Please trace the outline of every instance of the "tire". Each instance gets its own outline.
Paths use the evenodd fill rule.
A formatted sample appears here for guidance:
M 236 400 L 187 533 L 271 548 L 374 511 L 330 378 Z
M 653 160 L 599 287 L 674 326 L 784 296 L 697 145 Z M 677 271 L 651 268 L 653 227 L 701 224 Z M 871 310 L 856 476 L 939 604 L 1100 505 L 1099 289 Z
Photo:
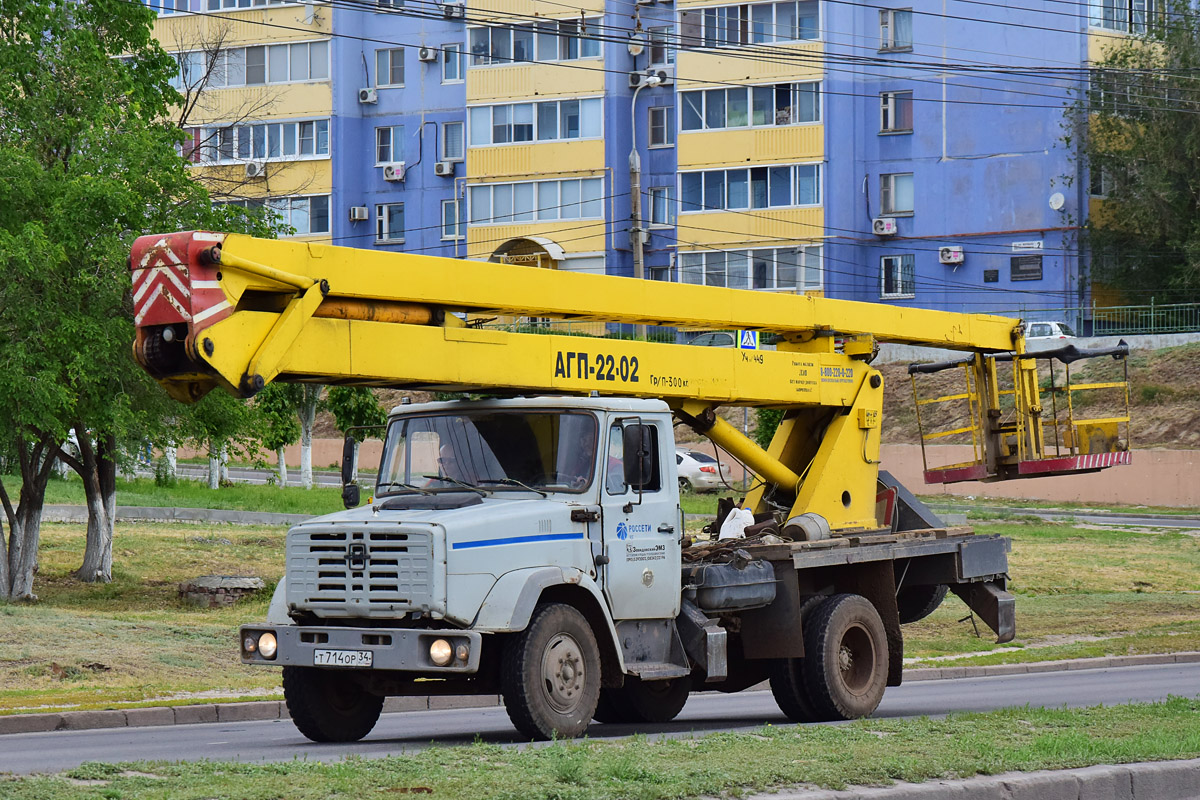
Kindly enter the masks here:
M 383 706 L 384 698 L 366 691 L 346 673 L 305 667 L 285 666 L 283 670 L 283 686 L 286 705 L 293 721 L 302 734 L 314 742 L 350 742 L 360 740 L 371 731 L 377 722 Z
M 928 616 L 940 606 L 947 594 L 949 588 L 944 584 L 937 585 L 925 585 L 905 587 L 900 590 L 896 597 L 899 614 L 899 620 L 902 625 L 918 621 Z
M 594 635 L 584 616 L 572 606 L 554 603 L 538 606 L 526 630 L 510 639 L 503 656 L 501 679 L 502 693 L 507 712 L 515 727 L 522 733 L 534 739 L 574 738 L 585 731 L 596 710 L 600 694 L 601 670 L 598 646 Z
M 680 477 L 678 480 L 680 492 L 689 492 L 693 491 L 693 486 L 688 478 Z
M 634 721 L 631 716 L 622 696 L 622 689 L 602 688 L 600 694 L 596 709 L 592 716 L 596 722 L 607 724 L 629 723 Z
M 814 712 L 819 720 L 848 720 L 868 716 L 877 708 L 886 687 L 888 668 L 888 646 L 883 622 L 874 606 L 861 595 L 839 594 L 831 597 L 816 607 L 805 629 L 805 657 L 802 664 L 805 687 Z
M 644 681 L 635 677 L 628 677 L 621 692 L 625 701 L 625 706 L 633 721 L 647 723 L 664 723 L 673 720 L 682 710 L 688 699 L 691 689 L 691 679 L 687 677 L 654 681 Z
M 803 671 L 803 659 L 780 658 L 771 663 L 769 683 L 774 698 L 781 711 L 794 722 L 805 723 L 821 720 L 809 699 Z

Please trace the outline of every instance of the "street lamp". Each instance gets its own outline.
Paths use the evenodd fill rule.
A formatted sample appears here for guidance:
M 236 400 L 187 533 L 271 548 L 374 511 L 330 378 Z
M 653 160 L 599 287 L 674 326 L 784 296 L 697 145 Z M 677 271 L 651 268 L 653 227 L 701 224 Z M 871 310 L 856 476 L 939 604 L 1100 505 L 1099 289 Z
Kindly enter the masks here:
M 642 216 L 640 182 L 641 164 L 637 146 L 636 125 L 636 102 L 638 94 L 643 88 L 658 86 L 663 80 L 656 74 L 641 79 L 633 92 L 631 103 L 631 152 L 629 158 L 632 226 L 630 231 L 635 279 L 645 279 Z M 645 325 L 639 323 L 635 330 L 635 335 L 645 338 Z

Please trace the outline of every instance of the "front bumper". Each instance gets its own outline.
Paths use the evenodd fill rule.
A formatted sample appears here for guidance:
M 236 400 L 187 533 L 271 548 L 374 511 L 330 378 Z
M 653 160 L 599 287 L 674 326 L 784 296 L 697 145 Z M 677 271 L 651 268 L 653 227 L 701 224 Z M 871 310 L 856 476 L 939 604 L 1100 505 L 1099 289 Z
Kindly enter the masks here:
M 370 652 L 371 666 L 360 668 L 443 674 L 468 674 L 478 672 L 482 635 L 476 631 L 432 630 L 303 626 L 246 625 L 239 628 L 239 646 L 242 663 L 263 666 L 315 666 L 317 651 Z M 430 646 L 440 638 L 449 642 L 453 653 L 462 645 L 466 645 L 469 654 L 465 660 L 454 658 L 445 666 L 437 666 L 430 658 Z M 273 659 L 265 659 L 259 651 L 247 652 L 244 643 L 249 635 L 256 639 L 264 632 L 272 632 L 278 640 L 278 649 Z

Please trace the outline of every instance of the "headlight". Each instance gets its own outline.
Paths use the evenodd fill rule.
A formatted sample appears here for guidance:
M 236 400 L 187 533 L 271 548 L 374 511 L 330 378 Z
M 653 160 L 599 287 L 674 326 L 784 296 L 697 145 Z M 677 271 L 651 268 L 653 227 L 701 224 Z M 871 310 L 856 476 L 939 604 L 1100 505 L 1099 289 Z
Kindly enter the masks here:
M 449 664 L 453 655 L 453 649 L 448 641 L 444 639 L 437 639 L 430 645 L 430 658 L 433 663 L 438 666 L 445 666 Z
M 263 658 L 269 660 L 274 659 L 277 651 L 277 640 L 275 635 L 270 632 L 265 632 L 259 637 L 258 644 L 259 652 Z
M 258 648 L 258 643 L 256 638 L 252 635 L 247 635 L 243 641 L 243 650 L 247 653 L 254 653 Z
M 464 643 L 465 644 L 459 644 L 456 649 L 456 657 L 459 661 L 466 662 L 468 659 L 470 651 L 468 645 Z

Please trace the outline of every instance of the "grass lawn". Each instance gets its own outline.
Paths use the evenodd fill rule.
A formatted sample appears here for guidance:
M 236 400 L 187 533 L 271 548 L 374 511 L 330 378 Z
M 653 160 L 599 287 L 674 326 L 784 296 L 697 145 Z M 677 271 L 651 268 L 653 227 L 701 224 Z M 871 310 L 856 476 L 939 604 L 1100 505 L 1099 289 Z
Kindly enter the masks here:
M 99 708 L 128 704 L 159 704 L 165 696 L 177 702 L 270 695 L 279 685 L 278 670 L 246 668 L 237 662 L 235 627 L 264 618 L 270 589 L 283 572 L 283 528 L 140 524 L 119 524 L 114 545 L 114 582 L 107 585 L 82 585 L 69 576 L 83 556 L 84 528 L 80 525 L 43 525 L 41 566 L 35 586 L 38 604 L 0 605 L 0 713 L 65 708 Z M 982 638 L 975 635 L 962 602 L 952 596 L 930 618 L 905 627 L 906 656 L 926 666 L 996 663 L 1092 656 L 1200 650 L 1200 540 L 1185 535 L 1083 530 L 1066 524 L 1006 522 L 979 525 L 980 532 L 1012 536 L 1011 572 L 1017 601 L 1018 640 L 999 648 L 981 623 Z M 259 599 L 216 611 L 185 606 L 176 598 L 177 583 L 205 574 L 256 575 L 269 586 Z
M 482 744 L 463 747 L 434 747 L 410 756 L 369 759 L 354 758 L 330 764 L 305 760 L 275 764 L 199 763 L 86 764 L 61 776 L 11 779 L 0 784 L 0 793 L 9 800 L 138 800 L 224 798 L 255 800 L 373 800 L 411 794 L 479 800 L 600 800 L 608 798 L 662 799 L 733 795 L 802 784 L 832 788 L 1026 770 L 1069 768 L 1105 763 L 1192 758 L 1200 754 L 1200 701 L 1173 698 L 1164 703 L 1075 710 L 1014 709 L 986 714 L 960 714 L 937 720 L 865 720 L 843 726 L 768 726 L 752 733 L 721 733 L 695 738 L 649 742 L 642 736 L 612 743 L 581 741 L 520 750 Z

